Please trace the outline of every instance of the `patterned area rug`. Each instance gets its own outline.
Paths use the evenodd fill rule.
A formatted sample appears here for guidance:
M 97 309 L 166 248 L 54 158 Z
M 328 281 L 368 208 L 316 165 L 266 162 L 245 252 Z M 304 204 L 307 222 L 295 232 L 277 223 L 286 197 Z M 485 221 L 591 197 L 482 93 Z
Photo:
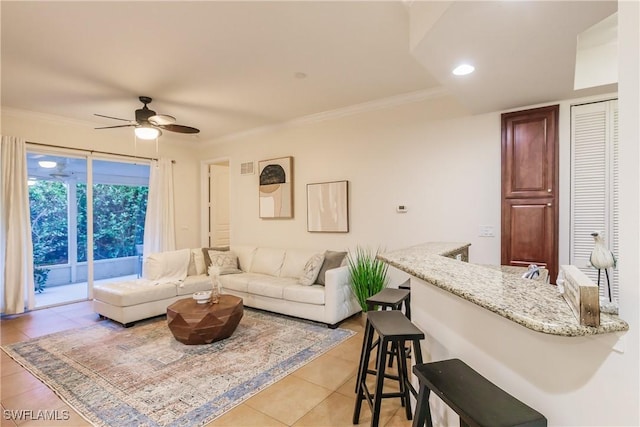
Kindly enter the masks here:
M 341 329 L 332 330 L 325 326 L 257 311 L 246 309 L 240 325 L 230 338 L 210 345 L 186 346 L 175 340 L 168 329 L 164 318 L 143 322 L 127 329 L 109 321 L 83 328 L 53 334 L 25 342 L 2 346 L 3 350 L 47 385 L 89 421 L 98 426 L 193 426 L 204 425 L 258 392 L 350 337 L 354 332 Z

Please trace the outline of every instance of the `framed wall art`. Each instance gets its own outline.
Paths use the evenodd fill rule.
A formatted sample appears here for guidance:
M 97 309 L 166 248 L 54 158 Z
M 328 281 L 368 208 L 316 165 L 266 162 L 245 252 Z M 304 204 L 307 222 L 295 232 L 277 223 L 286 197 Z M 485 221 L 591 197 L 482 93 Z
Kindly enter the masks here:
M 329 182 L 307 184 L 307 228 L 309 232 L 336 232 L 345 233 L 349 231 L 348 205 L 348 181 L 335 181 Z
M 272 218 L 293 218 L 293 158 L 289 156 L 275 159 L 263 160 L 259 162 L 259 217 L 267 219 Z

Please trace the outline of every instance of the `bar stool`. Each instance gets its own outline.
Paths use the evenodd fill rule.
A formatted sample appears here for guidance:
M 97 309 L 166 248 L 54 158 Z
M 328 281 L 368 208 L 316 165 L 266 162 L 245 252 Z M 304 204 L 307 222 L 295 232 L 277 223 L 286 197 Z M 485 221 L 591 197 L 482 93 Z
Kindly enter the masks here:
M 511 426 L 546 427 L 548 422 L 544 416 L 501 389 L 482 376 L 459 359 L 452 359 L 435 362 L 415 365 L 412 370 L 419 380 L 419 393 L 413 427 L 423 427 L 426 421 L 427 427 L 433 427 L 429 405 L 429 397 L 431 390 L 460 416 L 460 427 L 475 426 L 507 427 Z
M 358 424 L 362 402 L 365 398 L 372 411 L 371 426 L 378 427 L 382 398 L 399 398 L 406 411 L 407 420 L 412 420 L 412 413 L 409 393 L 418 396 L 410 381 L 410 372 L 407 367 L 407 357 L 405 347 L 406 341 L 411 341 L 416 363 L 422 363 L 422 357 L 420 342 L 426 336 L 399 310 L 368 311 L 363 347 L 363 351 L 360 358 L 360 364 L 356 387 L 357 394 L 353 417 L 353 424 Z M 398 375 L 396 376 L 385 373 L 387 355 L 392 344 L 398 349 Z M 383 393 L 383 385 L 385 377 L 398 380 L 400 391 L 391 393 Z M 373 343 L 374 332 L 378 334 L 376 370 L 368 370 L 370 355 L 374 348 Z M 376 378 L 375 392 L 371 393 L 366 384 L 366 378 L 368 374 L 375 374 Z
M 411 319 L 409 301 L 410 303 L 410 290 L 389 288 L 385 288 L 380 291 L 366 300 L 368 309 L 370 311 L 375 309 L 375 306 L 379 306 L 384 310 L 388 309 L 395 310 L 401 310 L 404 305 L 405 314 L 408 319 Z
M 394 310 L 401 310 L 404 304 L 405 312 L 410 309 L 408 303 L 410 295 L 410 291 L 390 288 L 384 288 L 379 292 L 370 297 L 366 300 L 369 313 L 375 310 L 376 305 L 383 310 L 389 309 Z M 366 340 L 363 340 L 363 343 L 361 351 L 361 358 L 365 351 L 372 351 L 378 344 L 379 340 L 375 341 L 370 349 L 366 350 Z M 396 347 L 392 345 L 391 353 L 392 355 L 389 359 L 389 367 L 392 367 L 394 355 L 396 358 L 398 354 Z M 357 376 L 358 380 L 354 390 L 357 394 L 358 383 L 362 375 L 361 369 L 360 367 Z

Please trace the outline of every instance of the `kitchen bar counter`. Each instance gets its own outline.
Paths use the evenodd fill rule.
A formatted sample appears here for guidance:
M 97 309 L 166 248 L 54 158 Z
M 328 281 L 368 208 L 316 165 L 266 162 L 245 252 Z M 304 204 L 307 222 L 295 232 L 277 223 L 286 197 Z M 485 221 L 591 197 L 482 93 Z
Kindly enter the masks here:
M 460 261 L 461 257 L 456 254 L 465 253 L 470 245 L 466 243 L 426 243 L 416 246 L 377 255 L 379 258 L 396 268 L 532 330 L 552 335 L 569 336 L 582 336 L 609 333 L 628 330 L 628 324 L 616 316 L 602 313 L 599 327 L 581 326 L 555 286 L 533 280 L 523 279 L 514 274 L 495 269 Z

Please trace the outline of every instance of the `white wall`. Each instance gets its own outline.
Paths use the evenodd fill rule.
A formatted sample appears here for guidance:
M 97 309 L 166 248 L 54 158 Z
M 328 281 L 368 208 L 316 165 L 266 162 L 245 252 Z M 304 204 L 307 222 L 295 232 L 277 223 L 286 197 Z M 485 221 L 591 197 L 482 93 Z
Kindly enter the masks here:
M 159 150 L 156 154 L 155 141 L 139 141 L 134 151 L 133 132 L 129 129 L 95 130 L 91 124 L 67 120 L 58 117 L 29 112 L 4 109 L 2 113 L 1 134 L 22 137 L 31 142 L 85 150 L 95 150 L 127 155 L 136 155 L 156 158 L 165 157 L 175 160 L 174 171 L 176 231 L 176 243 L 178 248 L 197 247 L 199 243 L 199 196 L 200 192 L 199 165 L 194 146 L 190 141 L 172 140 L 168 131 L 160 140 Z
M 449 98 L 442 97 L 376 111 L 308 124 L 277 128 L 271 131 L 242 137 L 226 143 L 209 145 L 202 150 L 201 158 L 229 158 L 231 168 L 231 243 L 320 248 L 351 248 L 358 244 L 393 249 L 427 241 L 462 241 L 471 243 L 470 256 L 472 262 L 500 264 L 500 223 L 501 143 L 500 112 L 471 116 Z M 255 161 L 289 155 L 294 156 L 294 219 L 262 220 L 258 218 L 258 175 L 239 176 L 240 162 Z M 306 232 L 306 183 L 342 180 L 350 181 L 350 232 L 346 234 L 319 234 Z M 615 98 L 616 93 L 602 96 L 560 101 L 560 121 L 559 125 L 560 197 L 559 250 L 561 264 L 569 262 L 570 126 L 570 108 L 572 104 Z M 479 237 L 480 225 L 494 226 L 495 237 Z M 395 208 L 398 204 L 408 205 L 408 213 L 396 213 Z M 540 106 L 521 106 L 517 110 Z
M 499 263 L 500 177 L 500 122 L 498 113 L 479 116 L 468 116 L 451 98 L 441 98 L 304 125 L 281 128 L 273 131 L 207 147 L 201 151 L 201 158 L 229 158 L 231 175 L 231 243 L 335 249 L 353 247 L 358 244 L 393 249 L 427 241 L 472 241 L 472 260 L 487 263 Z M 258 175 L 239 176 L 239 163 L 255 161 L 289 155 L 294 157 L 294 219 L 266 220 L 258 218 Z M 345 234 L 306 232 L 306 183 L 348 180 L 350 187 L 350 232 Z M 479 225 L 495 226 L 496 238 L 477 238 Z M 396 213 L 395 208 L 399 203 L 408 206 L 408 213 Z

